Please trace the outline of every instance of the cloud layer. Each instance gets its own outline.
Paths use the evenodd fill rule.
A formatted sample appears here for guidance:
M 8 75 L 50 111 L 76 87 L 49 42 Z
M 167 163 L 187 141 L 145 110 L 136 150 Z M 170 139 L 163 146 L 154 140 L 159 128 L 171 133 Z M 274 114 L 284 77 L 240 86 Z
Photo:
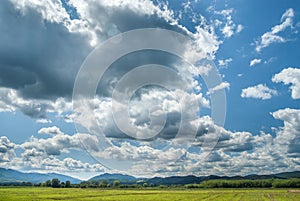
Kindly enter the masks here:
M 163 176 L 177 174 L 184 175 L 192 173 L 197 175 L 218 174 L 223 175 L 246 174 L 250 172 L 261 173 L 270 173 L 274 170 L 278 171 L 295 170 L 300 167 L 299 154 L 299 149 L 300 111 L 296 109 L 285 108 L 274 112 L 270 115 L 283 122 L 283 126 L 276 129 L 274 138 L 271 134 L 261 132 L 258 136 L 248 132 L 232 132 L 216 125 L 212 121 L 208 116 L 203 117 L 197 121 L 199 132 L 192 147 L 188 150 L 171 148 L 162 151 L 159 147 L 152 147 L 150 142 L 137 143 L 133 141 L 120 141 L 116 144 L 99 152 L 97 137 L 87 134 L 80 134 L 68 135 L 66 134 L 52 135 L 45 139 L 39 139 L 32 137 L 30 140 L 19 145 L 14 144 L 6 137 L 2 135 L 0 148 L 2 165 L 14 167 L 21 166 L 24 168 L 28 168 L 71 171 L 107 171 L 102 165 L 85 163 L 68 157 L 62 160 L 58 159 L 62 154 L 73 150 L 86 150 L 97 153 L 95 156 L 110 160 L 127 161 L 132 161 L 130 168 L 125 171 L 130 174 L 147 176 L 159 175 Z M 202 146 L 204 139 L 217 133 L 220 137 L 219 141 L 208 157 L 202 158 L 200 153 L 206 148 Z M 16 155 L 14 150 L 17 148 L 22 149 L 21 155 Z M 179 157 L 181 159 L 174 162 Z

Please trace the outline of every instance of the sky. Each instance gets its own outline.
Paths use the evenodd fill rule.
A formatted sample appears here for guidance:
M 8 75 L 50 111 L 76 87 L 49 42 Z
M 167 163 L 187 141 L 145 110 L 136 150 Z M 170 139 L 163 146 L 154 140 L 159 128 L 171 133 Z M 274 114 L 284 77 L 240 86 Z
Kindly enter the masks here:
M 119 172 L 141 177 L 184 175 L 232 175 L 265 174 L 299 170 L 300 165 L 300 5 L 297 1 L 289 0 L 282 1 L 198 0 L 177 1 L 173 0 L 92 0 L 87 2 L 83 0 L 51 0 L 40 2 L 33 0 L 2 0 L 0 5 L 0 166 L 27 172 L 55 172 L 86 179 L 98 174 Z

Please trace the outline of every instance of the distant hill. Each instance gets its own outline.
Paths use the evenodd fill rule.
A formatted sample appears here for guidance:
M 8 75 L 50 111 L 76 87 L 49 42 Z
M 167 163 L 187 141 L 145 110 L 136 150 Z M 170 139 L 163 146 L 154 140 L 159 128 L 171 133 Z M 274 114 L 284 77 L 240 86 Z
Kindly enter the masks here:
M 111 183 L 115 180 L 119 180 L 121 183 L 130 184 L 136 183 L 145 182 L 149 184 L 154 183 L 152 184 L 159 185 L 161 184 L 166 185 L 173 185 L 182 184 L 180 185 L 188 184 L 199 183 L 203 181 L 220 179 L 229 180 L 236 180 L 249 179 L 253 180 L 264 179 L 277 178 L 281 179 L 296 178 L 300 178 L 300 171 L 297 171 L 293 172 L 287 172 L 275 174 L 265 175 L 257 175 L 253 174 L 253 175 L 242 176 L 236 175 L 238 176 L 219 176 L 215 175 L 203 176 L 193 176 L 195 175 L 181 176 L 160 177 L 148 178 L 136 178 L 132 176 L 128 175 L 120 174 L 107 174 L 107 173 L 96 176 L 90 179 L 89 180 L 89 181 L 96 180 L 98 181 L 107 180 L 107 182 Z
M 300 171 L 295 171 L 293 172 L 286 172 L 274 174 L 265 175 L 261 175 L 253 174 L 244 176 L 240 176 L 226 177 L 228 176 L 219 177 L 218 179 L 236 180 L 241 179 L 248 179 L 252 180 L 265 179 L 270 179 L 274 178 L 281 179 L 298 178 L 300 178 Z M 217 175 L 216 177 L 218 177 Z
M 140 179 L 138 179 L 134 177 L 129 175 L 119 174 L 113 174 L 105 173 L 91 178 L 87 181 L 100 181 L 105 180 L 109 183 L 113 183 L 113 181 L 118 180 L 122 183 L 126 183 L 130 184 L 135 183 Z
M 300 178 L 300 171 L 296 171 L 292 172 L 286 172 L 274 174 L 264 175 L 260 175 L 254 174 L 243 176 L 220 176 L 212 175 L 204 177 L 203 180 L 212 180 L 216 179 L 233 180 L 237 180 L 248 179 L 253 180 L 266 179 L 270 179 L 274 178 L 281 179 L 298 178 Z
M 291 178 L 300 178 L 300 171 L 295 171 L 293 172 L 286 172 L 275 174 L 273 175 L 276 176 L 278 178 L 282 178 L 286 179 Z
M 10 169 L 0 168 L 0 183 L 5 183 L 24 182 L 39 183 L 44 182 L 48 180 L 52 180 L 53 178 L 57 178 L 62 182 L 64 182 L 68 180 L 72 183 L 79 183 L 82 181 L 81 180 L 68 176 L 60 174 L 52 173 L 45 174 L 37 173 L 26 173 L 15 170 Z
M 292 172 L 286 172 L 274 174 L 266 175 L 257 175 L 255 174 L 243 176 L 219 176 L 215 175 L 203 176 L 196 176 L 192 175 L 184 176 L 157 177 L 151 178 L 137 178 L 133 176 L 122 174 L 111 174 L 107 173 L 96 176 L 89 179 L 88 181 L 92 181 L 95 180 L 100 182 L 105 179 L 108 183 L 112 183 L 116 180 L 119 180 L 121 184 L 128 184 L 143 183 L 145 182 L 149 184 L 161 185 L 177 185 L 192 184 L 196 183 L 198 184 L 203 181 L 220 179 L 225 180 L 237 180 L 248 179 L 252 180 L 278 178 L 279 179 L 300 178 L 300 171 L 296 171 Z M 36 183 L 45 182 L 46 180 L 50 180 L 54 178 L 58 178 L 61 182 L 65 182 L 67 180 L 74 184 L 82 182 L 81 180 L 68 176 L 60 174 L 52 173 L 45 174 L 37 173 L 26 173 L 10 169 L 0 168 L 0 183 L 21 182 L 27 182 Z
M 184 184 L 188 184 L 199 183 L 204 180 L 202 179 L 205 177 L 199 177 L 192 175 L 188 175 L 190 176 L 174 176 L 162 178 L 163 177 L 158 177 L 152 178 L 147 180 L 147 183 L 151 184 L 152 183 L 157 185 L 162 184 L 167 185 Z

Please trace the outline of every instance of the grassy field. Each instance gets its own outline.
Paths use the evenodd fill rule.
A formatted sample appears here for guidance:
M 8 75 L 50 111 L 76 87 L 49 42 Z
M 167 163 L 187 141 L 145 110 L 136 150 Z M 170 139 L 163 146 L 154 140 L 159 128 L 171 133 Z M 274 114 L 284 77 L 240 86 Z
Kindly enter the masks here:
M 289 200 L 287 201 L 296 200 L 300 200 L 300 194 L 299 190 L 295 192 L 291 192 L 291 190 L 283 189 L 194 189 L 190 190 L 186 189 L 158 190 L 150 189 L 134 190 L 128 189 L 124 190 L 120 189 L 111 190 L 95 189 L 81 189 L 77 188 L 65 189 L 62 188 L 58 189 L 51 188 L 11 187 L 0 187 L 0 200 L 39 200 L 142 200 L 173 200 L 171 201 L 180 200 L 188 200 L 186 201 L 195 200 L 231 200 L 235 201 L 242 200 L 254 200 L 258 201 L 263 200 Z

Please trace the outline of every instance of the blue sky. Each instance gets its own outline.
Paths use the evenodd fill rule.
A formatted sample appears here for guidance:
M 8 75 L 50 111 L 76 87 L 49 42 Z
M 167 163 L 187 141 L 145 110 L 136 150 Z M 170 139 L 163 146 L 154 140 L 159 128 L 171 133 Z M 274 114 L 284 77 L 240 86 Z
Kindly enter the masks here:
M 295 1 L 205 1 L 197 0 L 191 1 L 133 0 L 119 1 L 93 0 L 87 4 L 81 0 L 53 0 L 43 5 L 31 0 L 26 0 L 23 4 L 14 0 L 5 0 L 0 3 L 0 76 L 0 166 L 26 171 L 57 172 L 85 178 L 105 172 L 122 172 L 138 176 L 166 175 L 206 175 L 211 174 L 230 175 L 255 173 L 260 174 L 299 170 L 300 164 L 300 61 L 298 56 L 300 49 L 300 4 Z M 207 86 L 202 78 L 206 76 L 204 67 L 196 63 L 192 68 L 169 54 L 152 50 L 133 52 L 115 61 L 102 78 L 92 100 L 85 99 L 87 106 L 83 104 L 74 108 L 72 97 L 76 77 L 83 67 L 83 63 L 94 49 L 115 35 L 142 28 L 161 28 L 177 32 L 192 38 L 206 55 L 197 55 L 196 60 L 209 59 L 219 73 L 222 79 L 215 87 Z M 134 67 L 153 63 L 172 67 L 193 86 L 193 90 L 181 91 L 179 83 L 167 76 L 162 85 L 172 83 L 175 87 L 167 91 L 161 87 L 147 86 L 137 91 L 130 100 L 130 122 L 145 135 L 150 134 L 151 129 L 145 128 L 150 125 L 149 110 L 161 114 L 162 110 L 167 114 L 167 120 L 161 132 L 151 140 L 142 139 L 138 140 L 127 134 L 113 120 L 111 104 L 114 89 L 127 72 L 133 72 Z M 188 115 L 192 115 L 194 119 L 182 125 L 188 130 L 197 129 L 193 141 L 187 141 L 188 146 L 176 145 L 177 135 L 180 127 L 180 118 L 182 110 Z M 222 95 L 223 91 L 226 95 L 226 103 L 220 102 L 226 109 L 225 123 L 220 125 L 210 116 L 212 109 L 212 97 Z M 204 141 L 214 135 L 218 136 L 218 140 L 204 157 L 206 145 Z M 200 109 L 195 118 L 190 112 L 194 101 L 198 102 Z M 192 55 L 192 51 L 182 50 L 185 55 Z M 147 80 L 147 75 L 140 74 L 136 76 Z M 173 47 L 181 49 L 183 44 L 178 43 Z M 109 50 L 111 55 L 115 53 L 113 49 Z M 178 94 L 182 101 L 176 100 Z M 131 80 L 131 84 L 135 83 L 136 79 Z M 78 108 L 82 114 L 77 113 Z

